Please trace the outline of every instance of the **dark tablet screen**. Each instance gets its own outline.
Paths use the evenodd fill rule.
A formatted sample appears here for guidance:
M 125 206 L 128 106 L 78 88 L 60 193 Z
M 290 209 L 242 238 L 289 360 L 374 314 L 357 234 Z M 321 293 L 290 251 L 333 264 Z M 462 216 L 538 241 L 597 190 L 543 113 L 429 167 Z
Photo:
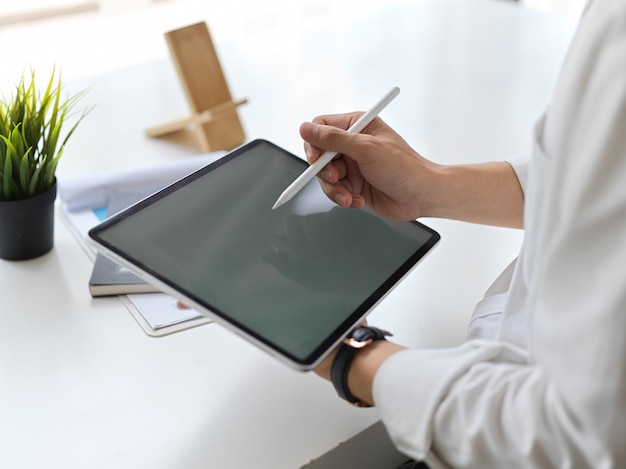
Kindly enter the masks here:
M 272 352 L 282 356 L 299 368 L 309 368 L 383 297 L 438 241 L 438 234 L 418 222 L 394 222 L 383 219 L 367 210 L 343 209 L 330 202 L 314 180 L 290 201 L 276 210 L 271 209 L 279 195 L 307 166 L 304 161 L 267 141 L 257 139 L 101 224 L 90 232 L 90 237 L 109 252 L 157 281 L 164 291 L 188 300 L 196 307 Z

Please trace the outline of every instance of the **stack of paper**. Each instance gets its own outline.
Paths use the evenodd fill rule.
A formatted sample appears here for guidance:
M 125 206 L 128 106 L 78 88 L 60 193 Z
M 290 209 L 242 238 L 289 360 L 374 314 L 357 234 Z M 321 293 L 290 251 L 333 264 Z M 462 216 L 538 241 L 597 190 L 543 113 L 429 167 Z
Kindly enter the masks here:
M 106 218 L 112 201 L 114 211 L 128 204 L 119 200 L 131 198 L 130 204 L 165 187 L 195 171 L 219 159 L 226 152 L 218 152 L 200 156 L 190 157 L 174 161 L 147 166 L 83 175 L 72 178 L 58 179 L 60 206 L 60 213 L 89 257 L 96 262 L 97 253 L 87 243 L 87 233 L 94 226 Z M 211 322 L 193 309 L 180 309 L 175 299 L 162 293 L 137 293 L 120 296 L 123 302 L 146 333 L 152 336 L 160 336 Z M 110 285 L 110 292 L 124 293 L 122 288 Z M 89 279 L 85 279 L 85 287 L 89 289 Z

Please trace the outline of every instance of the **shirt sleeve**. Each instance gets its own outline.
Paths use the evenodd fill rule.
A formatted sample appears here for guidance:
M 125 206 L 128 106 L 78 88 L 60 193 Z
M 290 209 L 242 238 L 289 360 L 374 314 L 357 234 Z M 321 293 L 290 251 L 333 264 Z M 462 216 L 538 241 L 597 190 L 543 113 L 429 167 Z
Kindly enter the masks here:
M 448 442 L 459 436 L 452 433 L 464 433 L 465 429 L 457 427 L 453 421 L 438 422 L 436 416 L 443 406 L 443 402 L 469 406 L 459 417 L 471 409 L 482 419 L 482 413 L 489 412 L 489 408 L 476 409 L 477 402 L 469 402 L 480 397 L 475 388 L 482 384 L 473 375 L 484 378 L 484 366 L 490 366 L 489 379 L 495 381 L 517 369 L 521 374 L 525 369 L 525 353 L 507 344 L 483 340 L 471 340 L 456 348 L 434 350 L 416 349 L 403 351 L 394 355 L 385 362 L 376 375 L 374 386 L 374 399 L 382 418 L 396 446 L 400 451 L 417 460 L 423 460 L 432 448 L 434 435 L 441 432 L 441 426 Z M 474 383 L 465 389 L 465 382 Z M 480 405 L 490 404 L 488 400 Z M 454 420 L 447 417 L 443 420 Z M 474 456 L 468 453 L 467 457 Z
M 526 155 L 525 157 L 519 157 L 508 161 L 509 165 L 513 168 L 521 187 L 523 192 L 526 192 L 529 159 Z
M 548 112 L 541 143 L 544 152 L 539 170 L 533 158 L 526 185 L 531 213 L 522 261 L 528 268 L 520 278 L 528 284 L 529 353 L 503 342 L 472 340 L 456 348 L 403 351 L 391 357 L 380 368 L 374 380 L 374 400 L 391 437 L 401 452 L 420 460 L 432 451 L 451 466 L 480 468 L 551 467 L 626 467 L 626 252 L 626 65 L 626 3 L 621 0 L 607 0 L 590 4 L 576 34 Z M 544 185 L 536 196 L 535 184 Z

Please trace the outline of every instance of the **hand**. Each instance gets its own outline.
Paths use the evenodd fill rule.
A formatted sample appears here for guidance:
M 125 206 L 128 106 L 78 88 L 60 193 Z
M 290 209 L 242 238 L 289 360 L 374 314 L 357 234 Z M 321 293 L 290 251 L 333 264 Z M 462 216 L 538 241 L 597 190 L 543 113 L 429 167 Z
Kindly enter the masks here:
M 325 379 L 330 380 L 331 378 L 331 371 L 332 365 L 339 349 L 343 345 L 341 343 L 326 357 L 322 361 L 314 371 L 317 375 Z M 358 327 L 367 326 L 368 324 L 367 319 L 363 319 L 355 328 Z
M 326 150 L 338 151 L 338 156 L 321 171 L 319 179 L 322 188 L 329 198 L 342 206 L 360 208 L 367 205 L 382 215 L 392 219 L 405 220 L 412 220 L 428 214 L 427 206 L 436 187 L 432 183 L 431 173 L 439 167 L 424 158 L 415 151 L 394 131 L 379 118 L 374 119 L 360 134 L 349 133 L 344 130 L 348 128 L 360 117 L 361 113 L 319 116 L 311 123 L 303 123 L 300 128 L 300 133 L 305 142 L 305 150 L 309 163 L 314 162 Z
M 523 227 L 524 195 L 516 174 L 512 167 L 506 162 L 495 162 L 461 165 L 438 165 L 426 159 L 414 150 L 395 132 L 379 118 L 374 119 L 359 135 L 345 131 L 360 117 L 361 113 L 319 116 L 311 123 L 301 124 L 300 131 L 309 163 L 315 162 L 325 150 L 336 151 L 339 155 L 319 173 L 320 185 L 329 198 L 344 207 L 362 208 L 365 204 L 387 218 L 399 220 L 410 220 L 423 217 L 436 217 L 507 227 Z

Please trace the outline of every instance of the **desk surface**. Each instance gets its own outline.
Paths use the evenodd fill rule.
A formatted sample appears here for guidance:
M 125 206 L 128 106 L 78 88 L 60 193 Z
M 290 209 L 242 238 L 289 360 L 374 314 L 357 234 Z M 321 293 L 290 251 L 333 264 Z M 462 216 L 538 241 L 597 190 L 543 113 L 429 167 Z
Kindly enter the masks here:
M 157 339 L 145 335 L 118 298 L 92 299 L 86 287 L 92 264 L 62 222 L 57 222 L 54 249 L 42 258 L 21 262 L 0 261 L 0 466 L 4 468 L 228 468 L 232 467 L 291 468 L 303 466 L 377 421 L 376 409 L 356 410 L 338 400 L 331 387 L 311 374 L 296 373 L 213 323 Z M 299 124 L 317 114 L 364 109 L 395 84 L 403 91 L 381 115 L 424 155 L 443 163 L 505 159 L 529 152 L 530 129 L 548 100 L 571 30 L 556 18 L 527 11 L 512 3 L 492 0 L 422 0 L 386 2 L 366 10 L 345 11 L 338 1 L 328 12 L 301 24 L 266 29 L 217 45 L 233 97 L 250 99 L 239 112 L 249 139 L 262 137 L 300 154 Z M 398 341 L 412 346 L 445 346 L 461 342 L 471 310 L 495 276 L 515 257 L 522 236 L 520 232 L 437 220 L 422 220 L 442 233 L 442 244 L 371 313 L 371 322 L 394 331 Z M 87 100 L 98 105 L 72 138 L 59 169 L 59 176 L 192 156 L 194 151 L 144 137 L 144 129 L 186 114 L 186 104 L 171 62 L 163 60 L 71 84 L 91 87 Z

